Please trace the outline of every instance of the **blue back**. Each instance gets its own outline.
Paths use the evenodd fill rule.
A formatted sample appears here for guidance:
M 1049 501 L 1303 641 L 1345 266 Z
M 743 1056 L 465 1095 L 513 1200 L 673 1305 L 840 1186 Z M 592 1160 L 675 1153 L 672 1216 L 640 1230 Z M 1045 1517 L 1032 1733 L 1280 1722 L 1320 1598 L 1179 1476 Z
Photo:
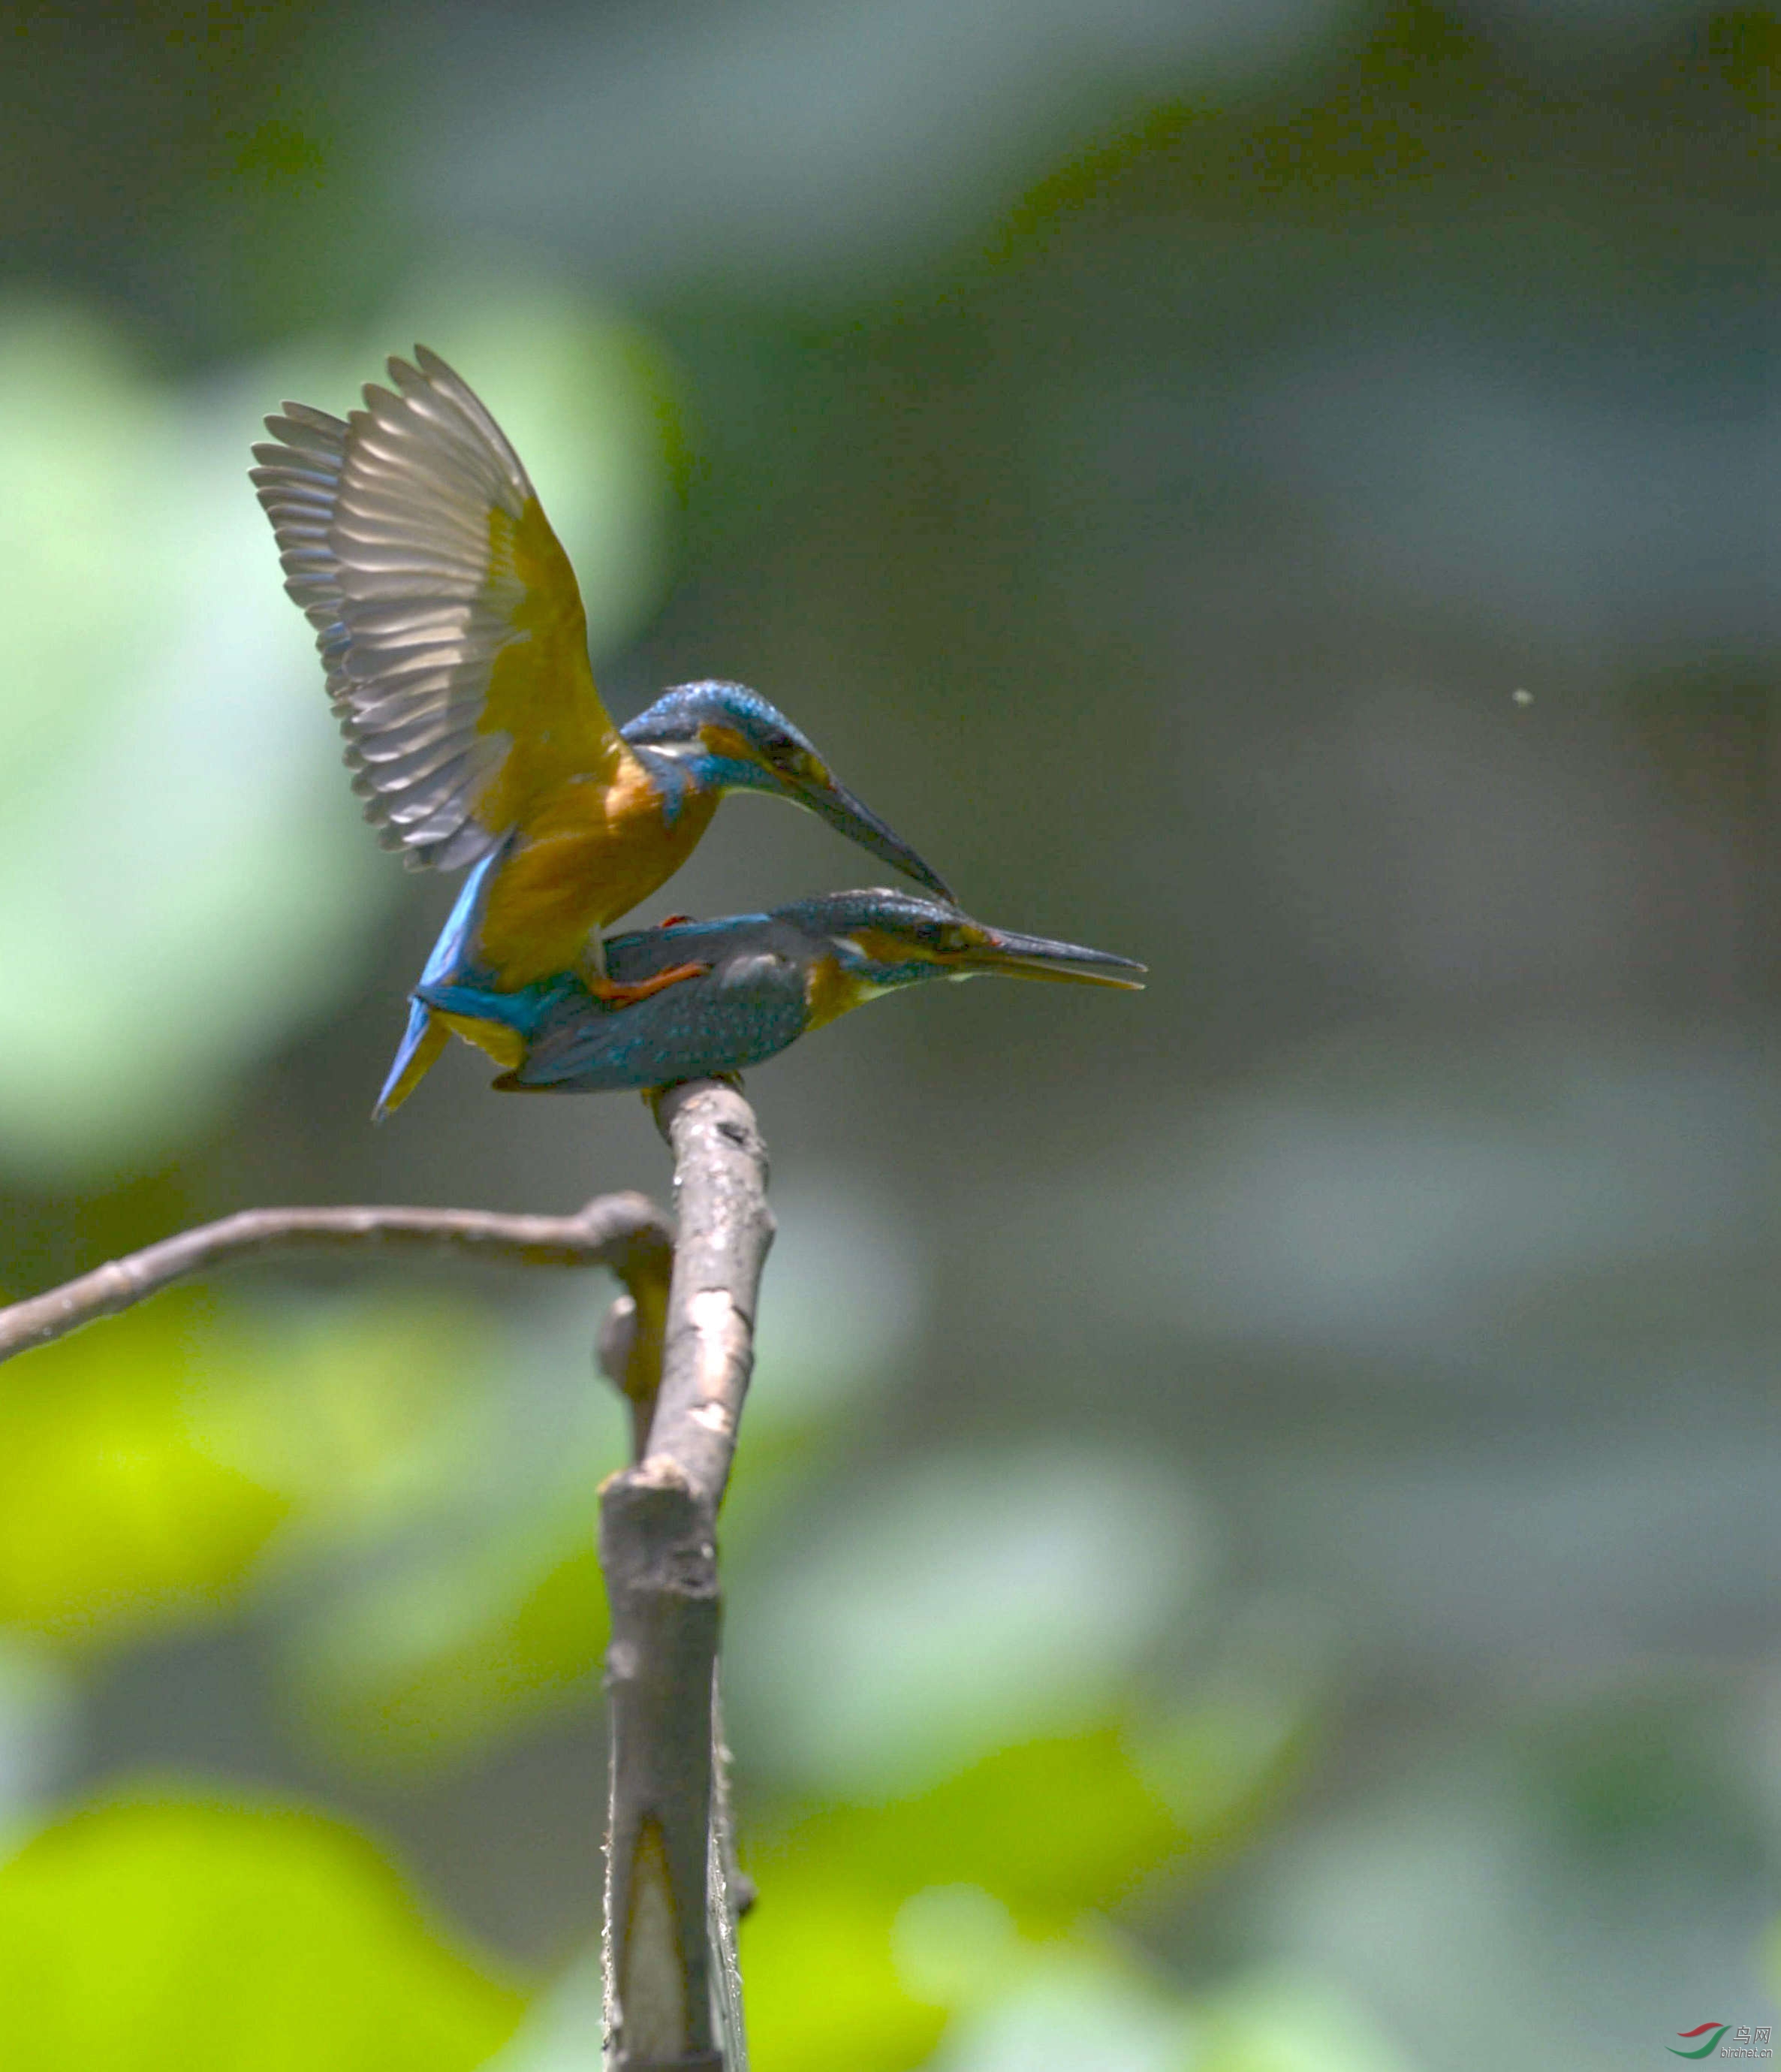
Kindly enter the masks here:
M 807 1018 L 804 974 L 807 944 L 766 915 L 748 915 L 641 931 L 609 939 L 606 949 L 609 976 L 618 982 L 635 983 L 685 961 L 711 962 L 712 969 L 631 1005 L 610 1006 L 593 998 L 577 977 L 563 976 L 514 993 L 494 993 L 477 984 L 474 974 L 421 987 L 417 996 L 430 1007 L 519 1029 L 528 1044 L 524 1063 L 496 1083 L 507 1089 L 592 1092 L 649 1087 L 703 1074 L 739 1070 L 776 1054 L 802 1034 Z

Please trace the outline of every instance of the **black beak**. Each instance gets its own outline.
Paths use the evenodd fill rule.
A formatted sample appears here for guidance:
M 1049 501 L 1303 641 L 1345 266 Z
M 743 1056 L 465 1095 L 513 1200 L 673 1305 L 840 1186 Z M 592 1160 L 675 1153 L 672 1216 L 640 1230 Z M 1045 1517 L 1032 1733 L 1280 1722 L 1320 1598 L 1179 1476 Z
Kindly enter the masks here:
M 790 795 L 856 845 L 950 904 L 955 903 L 950 889 L 897 834 L 850 792 L 827 775 L 822 779 L 793 785 Z
M 1080 945 L 987 928 L 987 943 L 967 950 L 958 961 L 965 970 L 1061 982 L 1079 983 L 1133 990 L 1142 989 L 1146 966 L 1136 961 Z

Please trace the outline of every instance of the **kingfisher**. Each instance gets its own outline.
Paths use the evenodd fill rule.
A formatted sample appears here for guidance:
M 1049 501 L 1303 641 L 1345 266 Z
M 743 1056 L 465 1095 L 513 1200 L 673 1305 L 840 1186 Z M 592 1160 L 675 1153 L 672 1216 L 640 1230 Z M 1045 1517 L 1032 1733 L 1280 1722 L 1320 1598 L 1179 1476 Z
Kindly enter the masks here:
M 517 989 L 494 989 L 473 959 L 483 865 L 470 881 L 442 939 L 439 965 L 417 989 L 421 1003 L 507 1067 L 494 1085 L 504 1091 L 593 1092 L 654 1088 L 689 1078 L 733 1072 L 770 1058 L 802 1036 L 870 1000 L 925 980 L 1000 975 L 1141 990 L 1145 965 L 1103 951 L 982 925 L 949 902 L 883 889 L 834 893 L 773 910 L 700 922 L 685 917 L 605 941 L 605 970 L 619 982 L 642 989 L 663 971 L 686 971 L 687 976 L 630 1004 L 598 995 L 573 971 Z
M 384 842 L 417 867 L 482 864 L 475 955 L 491 990 L 516 993 L 561 972 L 577 972 L 589 996 L 615 1006 L 636 1003 L 697 974 L 691 960 L 626 979 L 610 976 L 602 961 L 601 931 L 665 882 L 691 854 L 726 792 L 761 791 L 806 807 L 879 859 L 945 899 L 949 888 L 906 843 L 837 780 L 810 742 L 765 698 L 738 683 L 708 680 L 675 687 L 621 730 L 609 716 L 591 674 L 583 606 L 572 569 L 513 449 L 481 401 L 437 355 L 417 346 L 413 362 L 389 360 L 390 388 L 367 384 L 363 406 L 344 419 L 294 401 L 265 421 L 273 442 L 256 445 L 251 479 L 275 531 L 288 593 L 312 623 L 357 790 Z M 405 1034 L 373 1113 L 380 1118 L 403 1101 L 443 1050 L 448 1033 L 417 991 Z

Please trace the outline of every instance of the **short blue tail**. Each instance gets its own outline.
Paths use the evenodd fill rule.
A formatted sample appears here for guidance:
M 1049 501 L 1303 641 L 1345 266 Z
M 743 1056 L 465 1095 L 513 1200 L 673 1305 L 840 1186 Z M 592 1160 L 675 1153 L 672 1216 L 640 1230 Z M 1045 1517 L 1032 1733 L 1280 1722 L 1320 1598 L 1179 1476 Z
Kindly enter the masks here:
M 481 859 L 470 872 L 425 966 L 419 984 L 423 986 L 445 983 L 466 976 L 466 952 L 479 923 L 482 897 L 492 869 L 507 852 L 504 842 Z M 373 1120 L 381 1120 L 406 1098 L 445 1046 L 448 1031 L 435 1023 L 430 1009 L 417 997 L 411 994 L 408 1026 L 373 1110 Z

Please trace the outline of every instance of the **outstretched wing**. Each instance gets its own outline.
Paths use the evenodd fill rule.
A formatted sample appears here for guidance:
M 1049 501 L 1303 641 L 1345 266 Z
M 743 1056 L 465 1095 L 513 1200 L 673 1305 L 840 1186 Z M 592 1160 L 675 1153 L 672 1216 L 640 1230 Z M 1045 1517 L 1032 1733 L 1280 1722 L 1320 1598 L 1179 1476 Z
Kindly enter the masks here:
M 596 691 L 587 655 L 585 615 L 572 570 L 511 447 L 478 397 L 437 355 L 417 347 L 415 363 L 388 362 L 395 392 L 368 384 L 363 407 L 345 421 L 298 403 L 265 421 L 277 442 L 256 445 L 251 477 L 277 536 L 288 591 L 313 623 L 358 789 L 387 846 L 405 849 L 412 863 L 453 867 L 474 860 L 525 817 L 528 805 L 570 777 L 606 772 L 620 751 L 614 728 Z

